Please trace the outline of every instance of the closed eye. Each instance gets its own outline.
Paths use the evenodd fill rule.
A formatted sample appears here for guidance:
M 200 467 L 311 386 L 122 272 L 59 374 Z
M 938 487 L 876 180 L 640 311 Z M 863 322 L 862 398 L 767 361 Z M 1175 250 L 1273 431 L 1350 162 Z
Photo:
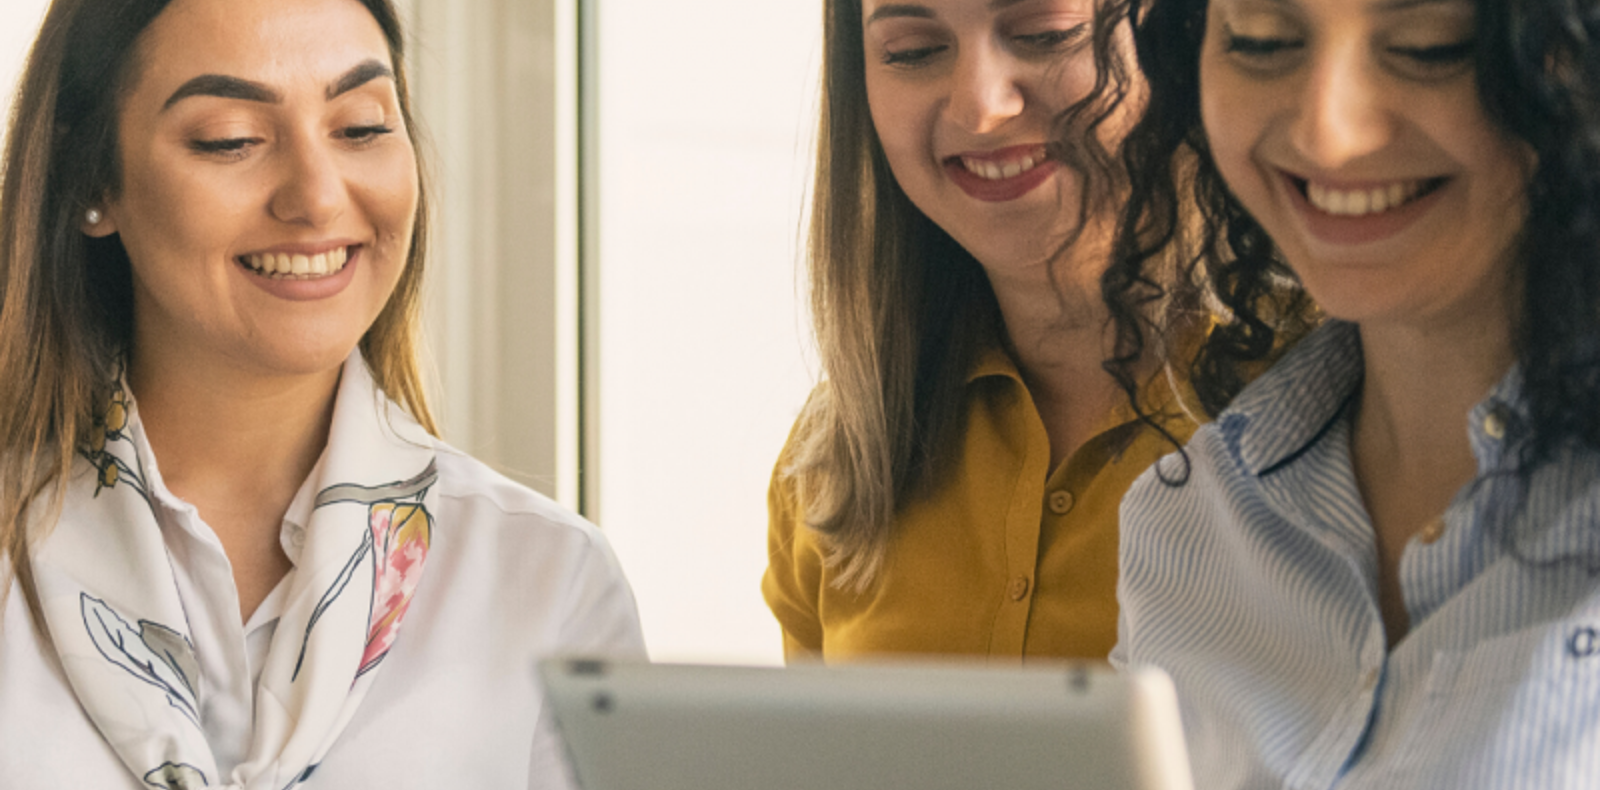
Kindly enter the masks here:
M 344 140 L 359 143 L 371 142 L 382 136 L 394 133 L 394 128 L 387 125 L 377 124 L 370 125 L 345 127 L 337 132 L 336 136 Z
M 246 152 L 248 148 L 261 142 L 262 138 L 240 138 L 195 139 L 190 141 L 188 145 L 191 150 L 201 154 L 237 156 Z
M 1271 56 L 1304 48 L 1304 42 L 1298 39 L 1276 38 L 1263 38 L 1234 35 L 1228 35 L 1224 47 L 1226 52 L 1247 56 Z
M 1473 56 L 1476 45 L 1474 39 L 1453 44 L 1424 47 L 1391 47 L 1390 52 L 1415 60 L 1420 63 L 1435 64 L 1454 63 L 1463 61 Z
M 1425 47 L 1391 46 L 1385 50 L 1385 60 L 1387 68 L 1396 74 L 1409 79 L 1428 82 L 1450 79 L 1468 72 L 1473 64 L 1476 51 L 1476 42 L 1471 39 L 1456 43 Z
M 883 57 L 883 62 L 887 65 L 918 65 L 949 48 L 945 45 L 912 48 L 903 50 L 886 52 Z
M 1012 38 L 1022 44 L 1034 49 L 1049 51 L 1060 51 L 1078 43 L 1087 37 L 1089 30 L 1089 22 L 1084 22 L 1064 29 L 1055 29 L 1034 33 L 1016 35 Z

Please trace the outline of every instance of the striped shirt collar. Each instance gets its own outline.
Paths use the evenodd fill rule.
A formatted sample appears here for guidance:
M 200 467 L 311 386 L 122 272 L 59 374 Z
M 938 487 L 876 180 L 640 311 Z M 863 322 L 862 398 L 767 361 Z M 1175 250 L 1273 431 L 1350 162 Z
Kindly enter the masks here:
M 1266 475 L 1301 455 L 1342 415 L 1350 398 L 1357 392 L 1362 376 L 1362 354 L 1356 325 L 1331 320 L 1308 335 L 1258 379 L 1244 389 L 1218 419 L 1218 426 L 1233 454 L 1249 473 L 1256 476 Z
M 1465 425 L 1476 462 L 1485 506 L 1507 507 L 1496 514 L 1484 514 L 1490 522 L 1506 521 L 1512 535 L 1519 536 L 1517 554 L 1536 564 L 1580 557 L 1600 569 L 1600 479 L 1600 454 L 1582 449 L 1563 450 L 1554 461 L 1539 466 L 1520 494 L 1514 483 L 1513 456 L 1507 442 L 1529 418 L 1520 368 L 1514 365 L 1467 416 Z M 1234 458 L 1252 475 L 1262 479 L 1292 463 L 1312 449 L 1346 413 L 1351 400 L 1359 393 L 1363 364 L 1359 332 L 1353 323 L 1331 320 L 1306 337 L 1236 398 L 1217 420 L 1218 429 Z
M 1332 319 L 1306 337 L 1241 394 L 1218 419 L 1239 461 L 1256 476 L 1268 474 L 1299 456 L 1328 431 L 1333 422 L 1343 417 L 1352 399 L 1358 394 L 1364 371 L 1359 329 L 1352 323 Z M 1506 457 L 1504 437 L 1518 433 L 1514 428 L 1529 419 L 1520 368 L 1514 365 L 1468 415 L 1469 437 L 1480 475 L 1499 470 Z

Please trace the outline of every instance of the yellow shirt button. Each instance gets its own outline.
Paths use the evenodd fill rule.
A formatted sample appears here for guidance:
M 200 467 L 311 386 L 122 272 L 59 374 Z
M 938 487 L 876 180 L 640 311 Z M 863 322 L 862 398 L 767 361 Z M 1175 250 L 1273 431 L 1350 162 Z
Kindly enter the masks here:
M 1027 596 L 1030 586 L 1030 580 L 1026 577 L 1019 576 L 1013 579 L 1008 588 L 1008 593 L 1013 601 L 1021 601 Z
M 1056 515 L 1065 515 L 1072 510 L 1075 504 L 1075 499 L 1071 492 L 1063 490 L 1059 490 L 1050 493 L 1047 500 L 1050 511 Z
M 1440 518 L 1432 521 L 1422 528 L 1420 532 L 1420 538 L 1423 543 L 1431 545 L 1439 540 L 1444 534 L 1446 530 L 1444 519 Z

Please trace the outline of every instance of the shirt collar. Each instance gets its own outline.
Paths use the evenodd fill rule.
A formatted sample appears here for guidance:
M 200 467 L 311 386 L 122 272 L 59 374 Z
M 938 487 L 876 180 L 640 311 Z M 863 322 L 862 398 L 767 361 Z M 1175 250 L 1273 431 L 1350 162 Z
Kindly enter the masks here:
M 1357 392 L 1361 381 L 1363 360 L 1358 328 L 1352 323 L 1331 320 L 1306 337 L 1256 381 L 1245 389 L 1219 418 L 1219 424 L 1242 463 L 1255 475 L 1263 474 L 1298 456 L 1325 433 L 1332 422 L 1342 416 L 1346 405 Z M 1520 367 L 1514 365 L 1468 415 L 1468 432 L 1480 475 L 1498 470 L 1505 455 L 1505 436 L 1529 418 Z
M 1012 358 L 997 342 L 984 347 L 966 378 L 966 384 L 971 384 L 981 379 L 993 377 L 1009 378 L 1021 382 L 1020 372 Z
M 1188 380 L 1181 372 L 1169 367 L 1159 371 L 1140 388 L 1139 396 L 1144 413 L 1166 426 L 1173 420 L 1182 420 L 1197 424 L 1201 421 L 1195 416 L 1201 413 L 1198 397 L 1194 393 Z M 997 341 L 985 347 L 970 369 L 966 382 L 969 387 L 978 381 L 995 378 L 1009 379 L 1026 391 L 1026 384 L 1016 363 Z M 1095 428 L 1094 433 L 1098 434 L 1138 420 L 1139 416 L 1123 398 Z
M 156 456 L 149 444 L 136 403 L 124 377 L 121 386 L 128 403 L 129 434 L 139 461 L 152 503 L 180 516 L 175 519 L 160 519 L 161 523 L 171 521 L 193 538 L 221 550 L 220 540 L 200 518 L 196 508 L 170 491 L 165 484 Z M 315 465 L 290 502 L 280 528 L 280 543 L 292 565 L 299 566 L 308 528 L 330 450 L 325 446 Z M 373 380 L 358 348 L 347 359 L 342 369 L 338 397 L 348 401 L 375 400 L 393 412 L 398 409 L 384 397 Z M 391 412 L 384 435 L 392 434 L 396 440 L 417 445 L 429 445 L 430 439 L 414 426 L 407 425 L 410 419 L 396 420 Z M 335 425 L 352 422 L 352 414 L 360 415 L 360 409 L 334 409 Z M 334 430 L 330 428 L 330 445 Z
M 1319 439 L 1339 416 L 1361 382 L 1363 362 L 1358 331 L 1354 324 L 1332 320 L 1310 333 L 1236 397 L 1233 403 L 1218 417 L 1218 427 L 1238 461 L 1253 475 L 1262 476 L 1298 456 Z
M 1557 449 L 1554 458 L 1535 469 L 1527 479 L 1525 488 L 1515 481 L 1516 475 L 1496 475 L 1511 470 L 1517 458 L 1511 441 L 1521 435 L 1532 418 L 1524 392 L 1525 378 L 1516 364 L 1469 413 L 1469 439 L 1477 461 L 1480 480 L 1494 482 L 1487 495 L 1491 518 L 1509 520 L 1514 526 L 1518 556 L 1532 563 L 1549 564 L 1572 559 L 1582 560 L 1591 573 L 1600 567 L 1600 531 L 1593 526 L 1600 521 L 1600 454 L 1584 448 L 1569 446 Z
M 1574 558 L 1600 558 L 1600 531 L 1592 527 L 1600 518 L 1600 454 L 1577 448 L 1564 449 L 1533 473 L 1525 490 L 1515 482 L 1515 475 L 1502 475 L 1515 458 L 1507 444 L 1529 417 L 1521 368 L 1514 365 L 1467 415 L 1467 431 L 1478 469 L 1477 496 L 1496 509 L 1484 515 L 1494 523 L 1514 522 L 1519 557 L 1538 563 Z M 1234 456 L 1249 473 L 1261 477 L 1300 457 L 1344 417 L 1345 407 L 1361 385 L 1363 363 L 1357 326 L 1332 319 L 1305 338 L 1244 391 L 1217 420 L 1217 427 Z

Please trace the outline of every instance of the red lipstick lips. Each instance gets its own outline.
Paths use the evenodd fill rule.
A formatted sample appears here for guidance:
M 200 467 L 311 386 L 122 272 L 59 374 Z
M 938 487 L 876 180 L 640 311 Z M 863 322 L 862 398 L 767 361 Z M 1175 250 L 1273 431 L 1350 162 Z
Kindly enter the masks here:
M 978 153 L 967 153 L 948 158 L 944 164 L 947 173 L 952 181 L 967 195 L 984 202 L 1005 202 L 1017 199 L 1032 191 L 1051 177 L 1060 166 L 1059 162 L 1047 157 L 1044 152 L 1044 146 L 1035 144 L 1014 146 L 998 150 Z M 989 170 L 991 175 L 1009 164 L 1013 166 L 1030 161 L 1032 166 L 1010 177 L 988 178 L 968 169 L 967 162 Z

